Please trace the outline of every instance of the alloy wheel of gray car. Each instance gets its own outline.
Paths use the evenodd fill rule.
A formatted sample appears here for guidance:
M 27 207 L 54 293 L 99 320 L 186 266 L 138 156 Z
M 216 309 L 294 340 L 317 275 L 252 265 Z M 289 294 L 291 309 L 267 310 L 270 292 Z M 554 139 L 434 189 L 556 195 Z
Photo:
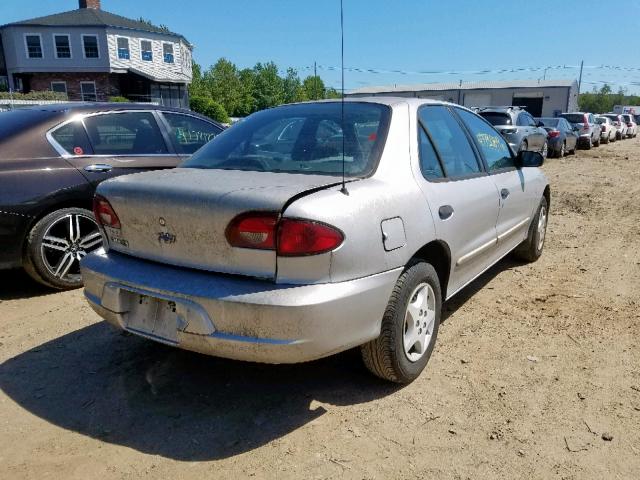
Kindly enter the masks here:
M 363 361 L 371 372 L 384 379 L 399 383 L 408 383 L 417 378 L 426 365 L 434 348 L 439 326 L 442 302 L 440 284 L 436 271 L 430 264 L 420 261 L 409 265 L 397 281 L 382 320 L 380 336 L 361 347 Z
M 28 238 L 25 259 L 25 269 L 35 280 L 48 286 L 60 289 L 78 288 L 83 285 L 79 266 L 80 260 L 90 252 L 102 246 L 103 241 L 102 234 L 90 211 L 78 208 L 66 208 L 54 212 L 41 219 L 32 229 Z
M 548 143 L 545 141 L 542 148 L 541 152 L 540 152 L 544 159 L 545 157 L 545 160 L 548 156 Z
M 558 155 L 559 158 L 563 158 L 565 156 L 566 152 L 566 142 L 562 142 Z

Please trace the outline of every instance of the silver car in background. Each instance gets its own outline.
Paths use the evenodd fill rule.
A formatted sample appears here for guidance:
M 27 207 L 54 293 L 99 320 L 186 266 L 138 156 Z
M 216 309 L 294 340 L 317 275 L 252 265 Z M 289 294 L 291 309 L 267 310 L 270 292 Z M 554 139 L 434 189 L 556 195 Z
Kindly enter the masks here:
M 504 107 L 481 107 L 474 110 L 493 125 L 504 137 L 515 152 L 519 152 L 525 150 L 535 151 L 539 152 L 546 158 L 548 153 L 547 132 L 528 112 L 517 106 L 508 106 Z
M 165 344 L 226 358 L 273 363 L 305 362 L 359 346 L 366 366 L 375 374 L 393 382 L 411 382 L 428 363 L 438 332 L 442 304 L 511 251 L 528 261 L 535 261 L 543 251 L 550 199 L 549 184 L 538 167 L 544 161 L 539 153 L 523 151 L 515 155 L 501 136 L 487 121 L 461 106 L 427 100 L 377 97 L 373 98 L 294 104 L 257 112 L 221 134 L 177 169 L 130 175 L 100 184 L 93 208 L 107 239 L 106 248 L 85 258 L 82 264 L 86 298 L 96 312 L 114 326 Z
M 560 117 L 564 118 L 573 126 L 575 131 L 579 134 L 579 145 L 586 149 L 590 149 L 593 147 L 599 147 L 601 142 L 601 126 L 597 123 L 594 115 L 590 113 L 580 112 L 572 112 L 570 113 L 562 113 Z
M 595 118 L 596 122 L 600 125 L 601 129 L 601 143 L 607 144 L 616 140 L 617 136 L 617 129 L 613 123 L 608 117 L 604 116 L 596 116 Z

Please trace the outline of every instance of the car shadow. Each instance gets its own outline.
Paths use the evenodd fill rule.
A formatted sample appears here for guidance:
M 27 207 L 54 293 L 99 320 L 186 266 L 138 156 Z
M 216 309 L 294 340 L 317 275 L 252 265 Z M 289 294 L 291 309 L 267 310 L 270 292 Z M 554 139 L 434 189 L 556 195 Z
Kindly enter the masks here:
M 40 284 L 35 281 L 30 277 L 21 269 L 4 270 L 0 276 L 0 300 L 12 300 L 35 297 L 50 294 L 58 292 L 57 291 Z
M 130 447 L 142 452 L 184 461 L 212 460 L 230 457 L 254 449 L 295 430 L 324 415 L 327 411 L 324 405 L 349 405 L 367 402 L 392 394 L 402 387 L 374 378 L 364 367 L 356 349 L 324 359 L 299 365 L 266 365 L 226 360 L 179 350 L 115 331 L 107 323 L 97 323 L 55 339 L 9 359 L 0 366 L 0 386 L 6 395 L 28 411 L 57 426 L 111 443 Z

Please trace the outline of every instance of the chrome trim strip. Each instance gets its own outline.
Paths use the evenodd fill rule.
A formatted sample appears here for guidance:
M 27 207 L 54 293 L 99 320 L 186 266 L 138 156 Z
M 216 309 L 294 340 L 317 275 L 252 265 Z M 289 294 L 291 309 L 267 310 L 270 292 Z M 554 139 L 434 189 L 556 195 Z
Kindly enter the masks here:
M 496 237 L 485 244 L 480 246 L 468 253 L 459 258 L 456 263 L 456 266 L 460 266 L 469 261 L 476 256 L 490 248 L 496 245 L 498 241 Z
M 517 224 L 507 230 L 501 234 L 497 236 L 498 242 L 503 241 L 503 240 L 511 235 L 516 232 L 525 225 L 529 223 L 530 219 L 530 217 L 528 217 L 523 220 Z

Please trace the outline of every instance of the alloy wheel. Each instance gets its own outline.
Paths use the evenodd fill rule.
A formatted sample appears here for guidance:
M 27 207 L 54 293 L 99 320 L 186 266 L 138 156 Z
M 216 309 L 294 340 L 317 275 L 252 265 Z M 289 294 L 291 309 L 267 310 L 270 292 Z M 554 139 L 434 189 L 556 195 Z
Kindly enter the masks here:
M 428 348 L 432 337 L 435 323 L 436 313 L 436 298 L 432 287 L 427 283 L 421 283 L 414 290 L 410 298 L 405 314 L 405 318 L 403 332 L 403 344 L 405 353 L 408 359 L 412 362 L 416 362 L 424 355 Z
M 87 215 L 75 214 L 70 214 L 61 217 L 49 226 L 45 232 L 40 247 L 41 256 L 46 269 L 55 277 L 71 281 L 80 281 L 80 270 L 79 266 L 80 260 L 90 252 L 102 246 L 103 241 L 102 234 L 95 220 Z
M 538 244 L 537 246 L 539 251 L 543 249 L 546 234 L 547 214 L 546 207 L 543 205 L 540 210 L 539 215 L 537 228 L 538 230 Z

